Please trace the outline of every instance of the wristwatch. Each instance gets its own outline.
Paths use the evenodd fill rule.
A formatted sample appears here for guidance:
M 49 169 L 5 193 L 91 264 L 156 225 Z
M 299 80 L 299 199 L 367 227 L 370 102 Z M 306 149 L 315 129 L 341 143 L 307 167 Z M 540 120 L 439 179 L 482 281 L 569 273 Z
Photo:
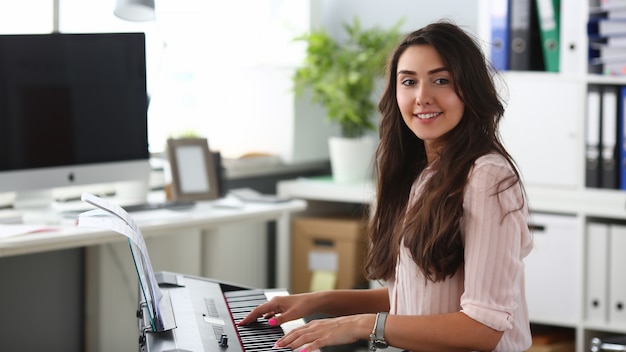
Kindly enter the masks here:
M 385 323 L 388 313 L 384 312 L 377 313 L 375 323 L 372 332 L 369 337 L 370 342 L 369 347 L 369 351 L 376 351 L 379 349 L 384 349 L 388 347 L 388 343 L 384 340 L 384 333 Z

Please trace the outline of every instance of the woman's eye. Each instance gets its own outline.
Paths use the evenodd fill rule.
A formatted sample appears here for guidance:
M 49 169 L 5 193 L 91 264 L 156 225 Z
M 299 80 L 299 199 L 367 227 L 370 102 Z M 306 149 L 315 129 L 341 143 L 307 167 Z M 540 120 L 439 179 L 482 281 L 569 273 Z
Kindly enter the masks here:
M 408 86 L 411 85 L 415 84 L 415 81 L 411 79 L 405 79 L 401 81 L 402 85 Z
M 437 78 L 439 79 L 435 79 L 434 83 L 438 85 L 445 85 L 449 83 L 450 82 L 449 79 L 445 78 Z

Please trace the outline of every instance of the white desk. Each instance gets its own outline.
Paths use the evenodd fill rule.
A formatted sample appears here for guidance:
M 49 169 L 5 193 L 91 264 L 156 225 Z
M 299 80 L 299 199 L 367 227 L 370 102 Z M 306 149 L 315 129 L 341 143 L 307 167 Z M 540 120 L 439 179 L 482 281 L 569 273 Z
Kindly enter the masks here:
M 308 200 L 331 202 L 365 204 L 372 204 L 375 197 L 375 190 L 372 181 L 352 183 L 336 183 L 330 180 L 313 178 L 301 178 L 292 180 L 278 182 L 277 187 L 277 195 Z
M 86 247 L 84 300 L 85 312 L 84 332 L 85 350 L 92 352 L 135 349 L 137 339 L 136 322 L 133 317 L 136 303 L 134 276 L 120 281 L 119 277 L 132 271 L 127 268 L 130 261 L 124 260 L 120 270 L 110 271 L 112 259 L 115 267 L 120 264 L 111 258 L 127 259 L 128 249 L 124 236 L 114 232 L 97 229 L 77 227 L 70 222 L 64 225 L 45 225 L 51 231 L 18 235 L 0 240 L 0 257 L 14 257 L 34 253 L 48 254 L 58 250 Z M 289 225 L 290 213 L 304 210 L 308 204 L 302 200 L 293 200 L 288 202 L 271 204 L 245 203 L 239 208 L 225 208 L 216 206 L 216 202 L 200 202 L 192 209 L 179 211 L 165 210 L 131 213 L 149 244 L 157 244 L 157 252 L 151 253 L 153 265 L 174 269 L 181 266 L 196 275 L 202 274 L 198 260 L 203 261 L 207 259 L 206 248 L 201 239 L 206 235 L 210 237 L 224 227 L 261 223 L 268 221 L 277 221 L 276 260 L 276 287 L 289 287 L 289 271 L 283 270 L 289 263 L 290 256 L 289 237 Z M 237 246 L 246 246 L 249 241 L 245 239 L 258 233 L 242 232 L 235 240 Z M 223 248 L 218 244 L 211 250 L 237 253 L 237 248 Z M 242 261 L 232 257 L 235 264 Z M 21 330 L 29 329 L 23 323 Z M 266 255 L 262 252 L 259 257 Z
M 135 213 L 131 214 L 138 224 L 145 237 L 188 229 L 197 229 L 201 230 L 215 228 L 221 225 L 239 222 L 277 221 L 277 287 L 289 287 L 289 276 L 281 268 L 288 265 L 290 253 L 288 245 L 284 247 L 283 242 L 289 242 L 289 212 L 305 210 L 307 202 L 299 200 L 272 204 L 246 203 L 240 208 L 232 208 L 216 207 L 213 202 L 200 202 L 192 209 L 180 211 L 162 210 Z M 88 246 L 97 245 L 119 240 L 124 237 L 116 233 L 97 229 L 81 228 L 70 225 L 52 225 L 45 226 L 49 231 L 14 236 L 0 240 L 0 257 Z

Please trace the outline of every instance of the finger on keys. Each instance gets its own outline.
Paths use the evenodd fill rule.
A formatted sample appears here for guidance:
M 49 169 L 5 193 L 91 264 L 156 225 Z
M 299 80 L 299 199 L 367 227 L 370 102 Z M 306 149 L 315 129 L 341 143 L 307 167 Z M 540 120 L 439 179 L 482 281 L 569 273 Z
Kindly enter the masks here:
M 257 320 L 257 318 L 261 317 L 267 314 L 266 310 L 262 304 L 254 309 L 243 319 L 238 323 L 239 326 L 246 325 L 253 322 Z

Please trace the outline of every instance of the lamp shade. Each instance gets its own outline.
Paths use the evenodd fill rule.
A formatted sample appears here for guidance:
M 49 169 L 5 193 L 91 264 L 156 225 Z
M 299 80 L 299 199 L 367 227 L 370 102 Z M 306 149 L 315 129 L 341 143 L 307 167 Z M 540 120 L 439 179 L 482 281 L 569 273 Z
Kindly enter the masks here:
M 147 21 L 153 19 L 155 15 L 155 5 L 154 0 L 117 0 L 115 9 L 114 14 L 118 17 L 124 20 L 133 21 Z

